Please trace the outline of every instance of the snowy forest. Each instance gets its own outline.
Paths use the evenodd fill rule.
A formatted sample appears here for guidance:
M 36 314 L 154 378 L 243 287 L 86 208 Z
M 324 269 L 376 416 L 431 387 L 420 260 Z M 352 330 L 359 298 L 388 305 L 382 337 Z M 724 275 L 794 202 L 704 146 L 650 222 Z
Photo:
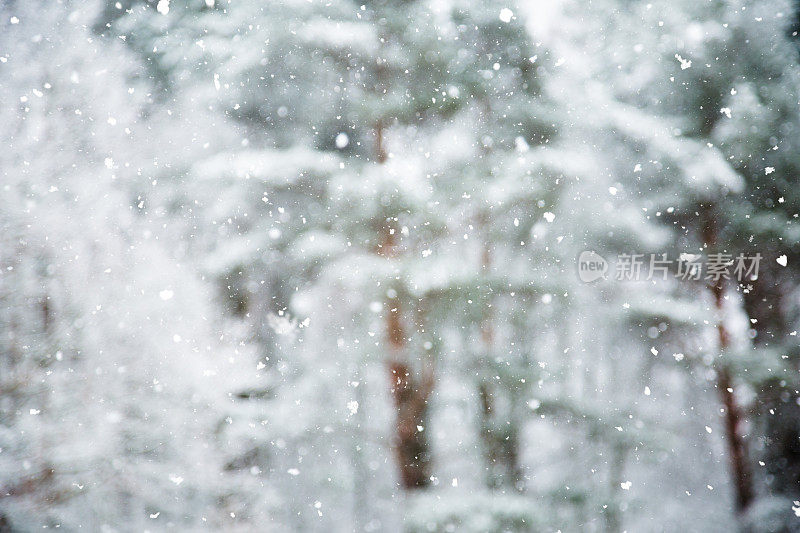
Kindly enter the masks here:
M 0 532 L 66 531 L 397 532 L 800 532 L 800 9 L 800 2 L 787 0 L 0 0 Z

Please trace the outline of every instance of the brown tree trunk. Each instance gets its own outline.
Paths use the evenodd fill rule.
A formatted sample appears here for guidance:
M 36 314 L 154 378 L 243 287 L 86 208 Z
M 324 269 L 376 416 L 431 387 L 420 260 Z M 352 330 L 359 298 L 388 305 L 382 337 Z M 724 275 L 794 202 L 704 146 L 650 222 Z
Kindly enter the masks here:
M 427 360 L 417 375 L 408 361 L 407 335 L 404 331 L 400 295 L 390 289 L 387 297 L 385 321 L 391 392 L 395 409 L 395 432 L 393 445 L 403 490 L 410 490 L 423 488 L 429 485 L 431 476 L 431 457 L 426 431 L 428 403 L 435 381 L 432 365 Z M 387 220 L 382 230 L 383 234 L 378 253 L 389 260 L 396 256 L 396 228 Z M 376 145 L 376 161 L 381 164 L 385 162 L 388 156 L 384 146 L 383 122 L 379 120 L 375 127 Z
M 425 375 L 419 379 L 415 378 L 409 366 L 398 361 L 394 360 L 389 363 L 392 391 L 396 413 L 395 453 L 399 468 L 402 487 L 407 491 L 429 486 L 431 474 L 431 458 L 425 430 L 427 419 L 427 403 L 433 384 L 432 375 Z
M 409 490 L 426 487 L 429 483 L 431 474 L 431 460 L 426 433 L 428 401 L 434 386 L 434 376 L 431 364 L 424 365 L 418 377 L 405 359 L 407 355 L 407 341 L 402 324 L 400 301 L 396 294 L 387 298 L 386 332 L 389 354 L 390 385 L 396 413 L 396 423 L 394 441 L 394 448 L 403 488 Z
M 717 377 L 716 385 L 725 413 L 725 438 L 730 464 L 732 480 L 735 492 L 735 510 L 740 515 L 747 509 L 754 499 L 753 480 L 746 442 L 742 429 L 744 418 L 742 411 L 736 400 L 733 387 L 733 378 L 728 361 L 718 359 L 715 370 Z M 731 338 L 724 321 L 725 279 L 721 277 L 709 284 L 717 314 L 717 326 L 719 350 L 723 355 L 731 346 Z M 703 240 L 707 250 L 711 251 L 716 246 L 718 233 L 713 208 L 707 206 L 704 211 L 705 219 L 703 230 Z
M 376 161 L 380 164 L 384 164 L 388 157 L 387 153 L 385 149 L 384 140 L 384 126 L 383 122 L 380 118 L 376 123 L 375 130 L 375 143 Z
M 743 513 L 754 499 L 754 492 L 752 484 L 752 476 L 747 449 L 747 444 L 742 431 L 743 415 L 734 395 L 733 382 L 728 363 L 717 364 L 717 389 L 724 407 L 725 415 L 725 433 L 735 492 L 736 513 Z M 723 352 L 730 347 L 730 336 L 720 317 L 717 327 L 719 338 L 720 351 Z M 724 298 L 724 288 L 720 280 L 712 286 L 717 310 L 721 318 Z

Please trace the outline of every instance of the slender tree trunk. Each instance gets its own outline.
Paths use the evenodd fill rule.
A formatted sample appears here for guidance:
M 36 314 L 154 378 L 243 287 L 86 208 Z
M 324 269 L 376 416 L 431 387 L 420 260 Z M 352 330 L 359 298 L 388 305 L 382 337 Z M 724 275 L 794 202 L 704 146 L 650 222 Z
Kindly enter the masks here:
M 430 483 L 431 469 L 431 459 L 426 430 L 427 423 L 428 401 L 435 382 L 432 366 L 427 363 L 418 376 L 407 362 L 407 340 L 402 323 L 400 300 L 398 294 L 387 297 L 386 324 L 386 333 L 389 355 L 390 386 L 396 414 L 394 448 L 402 485 L 406 491 L 425 487 Z
M 479 386 L 479 395 L 481 406 L 480 433 L 487 473 L 486 478 L 487 487 L 494 489 L 507 487 L 516 490 L 522 490 L 522 472 L 519 466 L 519 437 L 516 421 L 512 420 L 504 420 L 497 416 L 494 406 L 494 400 L 492 388 L 488 381 L 482 381 Z
M 382 119 L 378 119 L 375 128 L 375 153 L 376 161 L 380 164 L 384 164 L 388 157 L 387 153 L 385 149 L 384 136 L 384 125 Z
M 627 450 L 624 444 L 613 444 L 610 453 L 611 459 L 609 464 L 610 468 L 610 482 L 611 496 L 610 501 L 605 510 L 606 531 L 609 533 L 619 533 L 622 529 L 622 511 L 620 507 L 620 493 Z
M 430 483 L 431 469 L 431 459 L 426 430 L 427 423 L 428 401 L 434 386 L 434 375 L 431 365 L 426 365 L 417 377 L 411 366 L 404 361 L 406 354 L 406 338 L 402 327 L 400 303 L 398 297 L 389 297 L 386 323 L 389 348 L 389 365 L 391 390 L 396 413 L 396 420 L 394 448 L 402 485 L 406 491 L 425 487 Z
M 429 446 L 425 432 L 427 419 L 427 401 L 432 388 L 432 378 L 424 376 L 420 379 L 415 379 L 409 366 L 394 360 L 390 364 L 393 397 L 396 411 L 395 453 L 398 464 L 402 486 L 408 491 L 429 486 L 431 473 L 431 460 Z
M 428 400 L 434 388 L 435 379 L 432 365 L 427 360 L 417 375 L 408 361 L 408 340 L 403 325 L 403 312 L 400 295 L 391 288 L 387 293 L 385 322 L 391 392 L 395 409 L 395 430 L 393 445 L 402 487 L 407 491 L 429 486 L 431 474 L 431 456 L 426 432 L 427 424 Z M 383 234 L 379 254 L 388 259 L 396 257 L 396 230 L 388 219 L 382 230 Z M 375 127 L 376 145 L 376 161 L 382 165 L 387 160 L 387 153 L 384 147 L 384 124 L 379 120 Z
M 725 413 L 725 433 L 735 492 L 735 501 L 737 513 L 743 513 L 754 499 L 754 492 L 752 484 L 752 474 L 748 456 L 747 443 L 743 435 L 742 428 L 744 417 L 734 394 L 733 381 L 728 364 L 724 362 L 716 367 L 718 393 L 723 404 Z M 721 318 L 717 326 L 721 353 L 728 349 L 730 345 L 730 336 Z M 724 288 L 718 283 L 713 286 L 716 308 L 721 317 L 724 297 Z
M 735 508 L 738 515 L 747 509 L 754 499 L 753 479 L 746 442 L 742 429 L 744 416 L 734 394 L 733 379 L 728 361 L 718 359 L 715 370 L 717 375 L 716 387 L 725 412 L 725 438 L 730 464 L 732 480 L 735 492 Z M 724 320 L 725 279 L 721 277 L 711 283 L 709 287 L 712 293 L 717 316 L 717 326 L 719 350 L 722 355 L 731 347 L 731 338 Z M 718 231 L 716 225 L 716 218 L 711 207 L 706 207 L 704 214 L 706 219 L 703 229 L 703 240 L 707 250 L 713 250 L 717 243 Z
M 482 379 L 478 386 L 478 393 L 480 401 L 480 437 L 486 470 L 486 483 L 489 488 L 509 487 L 519 491 L 522 486 L 522 473 L 519 463 L 519 438 L 516 420 L 512 418 L 513 406 L 508 410 L 505 418 L 497 411 L 496 398 L 497 391 L 489 379 Z M 493 298 L 489 295 L 481 325 L 481 339 L 485 359 L 490 365 L 493 357 L 495 337 L 493 314 Z M 481 269 L 485 280 L 491 268 L 492 256 L 488 238 L 483 248 Z

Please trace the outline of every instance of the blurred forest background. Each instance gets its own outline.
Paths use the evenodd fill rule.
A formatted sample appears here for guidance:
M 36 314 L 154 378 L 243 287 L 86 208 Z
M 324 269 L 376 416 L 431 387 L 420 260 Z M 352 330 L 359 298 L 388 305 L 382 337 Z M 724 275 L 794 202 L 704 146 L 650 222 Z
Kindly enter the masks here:
M 800 246 L 800 79 L 797 6 L 787 1 L 491 0 L 0 0 L 0 531 L 162 531 L 460 531 L 800 531 Z M 575 260 L 584 249 L 609 257 L 622 253 L 762 254 L 758 278 L 580 282 Z

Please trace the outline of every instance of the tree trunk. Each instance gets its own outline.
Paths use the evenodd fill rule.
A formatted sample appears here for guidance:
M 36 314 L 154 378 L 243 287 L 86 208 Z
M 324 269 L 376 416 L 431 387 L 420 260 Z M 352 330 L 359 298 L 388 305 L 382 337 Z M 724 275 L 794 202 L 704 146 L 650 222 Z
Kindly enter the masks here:
M 490 489 L 510 488 L 517 491 L 522 490 L 522 473 L 519 463 L 519 437 L 515 420 L 502 420 L 495 411 L 493 393 L 489 382 L 483 380 L 479 386 L 479 393 L 481 405 L 480 433 L 487 473 L 486 478 L 486 484 Z
M 498 411 L 495 397 L 497 392 L 488 379 L 482 379 L 478 386 L 478 393 L 480 401 L 480 438 L 483 450 L 487 486 L 493 489 L 507 487 L 517 490 L 522 489 L 522 473 L 519 463 L 519 438 L 516 420 L 512 418 L 513 406 L 507 411 L 507 416 L 503 417 Z M 491 368 L 494 353 L 495 338 L 493 318 L 493 298 L 489 294 L 481 326 L 481 338 L 485 360 Z M 491 252 L 488 237 L 482 253 L 481 269 L 485 280 L 491 267 Z
M 386 322 L 389 353 L 390 386 L 396 413 L 396 420 L 394 449 L 403 488 L 409 490 L 426 487 L 430 483 L 431 469 L 431 459 L 426 433 L 428 401 L 434 385 L 434 377 L 432 367 L 428 364 L 417 377 L 410 365 L 403 361 L 406 350 L 406 338 L 402 327 L 400 303 L 398 297 L 389 297 Z
M 609 474 L 610 500 L 605 510 L 606 533 L 618 533 L 623 530 L 622 525 L 623 512 L 620 506 L 621 502 L 620 493 L 623 480 L 623 472 L 625 464 L 627 450 L 624 444 L 619 443 L 612 445 L 610 452 L 611 459 L 609 463 L 610 470 Z
M 718 358 L 715 368 L 717 379 L 716 385 L 725 413 L 725 439 L 730 463 L 731 473 L 735 494 L 735 509 L 738 514 L 743 513 L 753 501 L 754 497 L 753 481 L 746 441 L 742 431 L 744 416 L 734 394 L 733 381 L 729 362 Z M 714 304 L 717 314 L 717 323 L 718 341 L 720 354 L 724 355 L 731 345 L 731 338 L 724 321 L 725 279 L 721 277 L 709 284 L 714 300 Z M 705 219 L 703 230 L 703 240 L 707 250 L 713 250 L 717 242 L 718 232 L 712 207 L 706 206 L 704 211 Z
M 407 337 L 403 325 L 400 295 L 391 288 L 387 294 L 385 319 L 391 392 L 395 409 L 395 431 L 393 446 L 403 489 L 408 491 L 429 486 L 431 474 L 431 458 L 426 431 L 428 403 L 435 381 L 432 365 L 426 362 L 417 377 L 408 361 Z M 382 240 L 378 253 L 389 260 L 396 256 L 396 230 L 388 219 L 382 229 Z M 382 121 L 378 121 L 375 128 L 376 144 L 376 161 L 381 165 L 387 160 L 387 154 L 383 142 L 384 137 Z
M 399 468 L 402 487 L 406 490 L 423 488 L 429 485 L 431 473 L 431 459 L 425 429 L 427 418 L 427 401 L 432 388 L 432 377 L 425 376 L 418 382 L 407 365 L 395 360 L 390 362 L 392 392 L 396 413 L 395 453 Z

